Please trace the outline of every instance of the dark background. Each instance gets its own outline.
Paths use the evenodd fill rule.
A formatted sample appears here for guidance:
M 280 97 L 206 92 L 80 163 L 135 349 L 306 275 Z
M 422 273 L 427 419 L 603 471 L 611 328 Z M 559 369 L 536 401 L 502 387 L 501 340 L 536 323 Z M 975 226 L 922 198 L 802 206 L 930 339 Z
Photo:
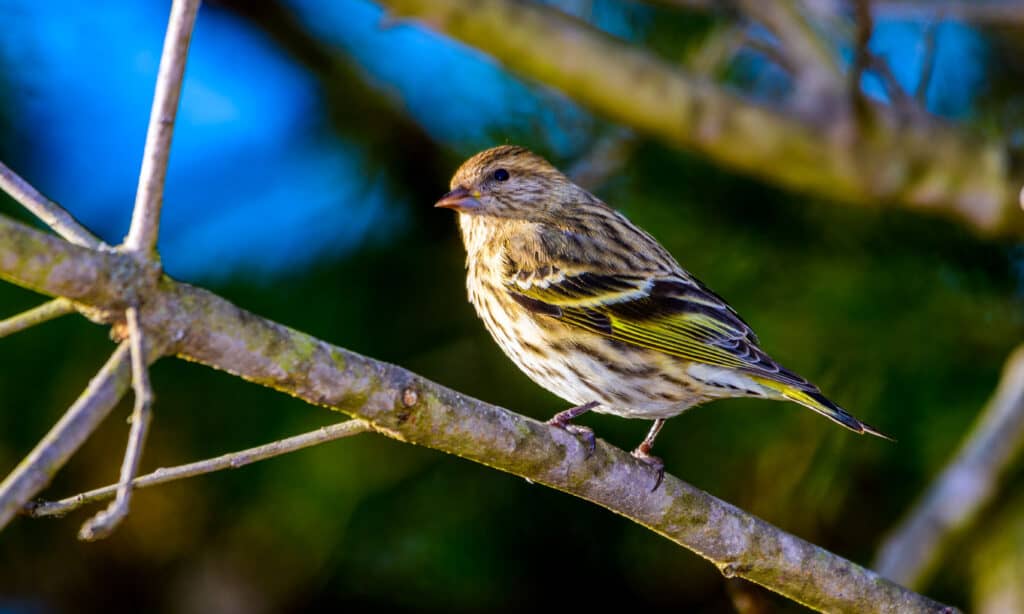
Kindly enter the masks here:
M 430 208 L 463 158 L 499 143 L 524 143 L 565 169 L 616 128 L 546 87 L 518 80 L 479 52 L 413 25 L 384 23 L 382 10 L 369 1 L 291 0 L 283 3 L 208 2 L 198 17 L 171 158 L 159 250 L 170 275 L 211 289 L 248 309 L 347 348 L 398 364 L 473 396 L 543 420 L 566 405 L 522 376 L 490 339 L 465 300 L 462 250 L 451 213 Z M 1004 360 L 1023 333 L 1024 252 L 1018 242 L 982 240 L 955 223 L 888 208 L 854 207 L 793 193 L 731 173 L 691 154 L 641 138 L 625 166 L 600 185 L 598 194 L 650 231 L 691 271 L 738 308 L 775 358 L 816 382 L 834 399 L 899 442 L 858 437 L 795 405 L 746 400 L 716 402 L 669 421 L 656 448 L 671 473 L 832 551 L 867 565 L 881 539 L 955 450 L 996 383 Z M 16 520 L 0 537 L 0 612 L 189 611 L 261 612 L 368 606 L 430 611 L 521 610 L 557 599 L 567 606 L 720 612 L 732 608 L 726 583 L 712 565 L 646 530 L 591 504 L 437 452 L 364 435 L 239 469 L 137 492 L 127 521 L 107 541 L 81 544 L 74 535 L 93 508 L 56 520 Z M 0 1 L 0 158 L 112 244 L 127 232 L 168 2 Z M 311 430 L 342 417 L 199 366 L 167 358 L 152 369 L 158 402 L 142 468 L 176 465 Z M 113 348 L 106 331 L 74 315 L 0 341 L 0 473 L 11 469 L 69 405 Z M 925 101 L 930 111 L 979 130 L 1022 130 L 995 107 L 1021 93 L 1012 51 L 999 35 L 950 20 L 938 25 L 936 70 Z M 665 10 L 630 1 L 565 1 L 554 3 L 616 35 L 677 58 L 718 27 L 714 16 Z M 121 463 L 130 397 L 59 475 L 46 495 L 58 497 L 112 482 Z M 986 563 L 978 548 L 996 526 L 984 522 L 961 541 L 926 592 L 964 607 Z M 917 21 L 879 20 L 871 43 L 910 89 L 920 71 L 923 25 Z M 649 423 L 595 415 L 581 419 L 609 442 L 630 449 L 641 439 Z M 756 56 L 739 56 L 725 78 L 769 93 L 780 77 Z M 0 318 L 35 305 L 41 297 L 3 283 Z M 985 514 L 1010 516 L 1023 507 L 1005 495 Z M 1020 464 L 1010 469 L 1005 493 L 1016 492 L 1023 479 Z M 800 607 L 764 593 L 768 607 L 797 612 Z M 29 216 L 0 196 L 0 212 L 29 220 Z M 865 91 L 884 100 L 880 84 L 866 77 Z

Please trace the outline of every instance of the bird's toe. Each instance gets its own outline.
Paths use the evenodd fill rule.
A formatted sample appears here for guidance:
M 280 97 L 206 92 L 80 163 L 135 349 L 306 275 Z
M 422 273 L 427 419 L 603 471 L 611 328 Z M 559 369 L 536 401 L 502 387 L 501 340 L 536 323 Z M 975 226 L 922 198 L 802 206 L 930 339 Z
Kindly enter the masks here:
M 656 491 L 661 484 L 663 480 L 665 472 L 665 466 L 663 460 L 659 457 L 651 455 L 648 451 L 643 450 L 641 446 L 630 454 L 635 458 L 652 468 L 656 474 L 655 483 L 650 492 Z
M 589 427 L 573 424 L 567 424 L 564 429 L 576 436 L 585 446 L 586 454 L 588 458 L 593 454 L 596 448 L 596 437 L 594 431 Z

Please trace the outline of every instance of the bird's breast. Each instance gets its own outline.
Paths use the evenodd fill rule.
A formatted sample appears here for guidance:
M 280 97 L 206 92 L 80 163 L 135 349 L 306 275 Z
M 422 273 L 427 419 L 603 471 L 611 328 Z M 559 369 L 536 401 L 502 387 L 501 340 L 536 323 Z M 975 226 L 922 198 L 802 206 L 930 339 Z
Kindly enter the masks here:
M 552 317 L 528 311 L 512 299 L 506 288 L 499 253 L 493 260 L 469 258 L 467 285 L 469 299 L 491 336 L 507 356 L 534 381 L 554 394 L 576 405 L 597 400 L 601 405 L 595 411 L 648 419 L 673 416 L 705 399 L 698 383 L 688 377 L 683 361 L 638 347 L 630 346 L 563 323 Z

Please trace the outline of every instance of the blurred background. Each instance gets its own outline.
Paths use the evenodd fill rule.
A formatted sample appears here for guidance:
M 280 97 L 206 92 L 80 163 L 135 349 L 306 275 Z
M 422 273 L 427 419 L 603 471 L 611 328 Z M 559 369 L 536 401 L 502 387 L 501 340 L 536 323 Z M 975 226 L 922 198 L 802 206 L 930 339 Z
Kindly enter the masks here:
M 197 19 L 168 174 L 160 249 L 168 274 L 208 288 L 248 309 L 352 350 L 402 366 L 468 394 L 543 420 L 566 405 L 522 376 L 493 343 L 465 300 L 463 253 L 452 214 L 430 208 L 463 158 L 498 143 L 523 143 L 582 177 L 600 196 L 656 235 L 684 266 L 738 308 L 772 354 L 898 443 L 858 437 L 795 405 L 739 400 L 714 402 L 670 421 L 657 444 L 669 472 L 833 552 L 868 565 L 883 538 L 956 449 L 996 385 L 1004 361 L 1024 334 L 1024 250 L 1019 235 L 984 236 L 958 221 L 886 205 L 862 206 L 791 190 L 607 120 L 548 84 L 521 78 L 489 56 L 414 22 L 395 20 L 369 0 L 209 0 Z M 725 581 L 712 565 L 652 533 L 591 504 L 441 453 L 364 435 L 239 469 L 137 492 L 129 519 L 106 541 L 82 544 L 74 536 L 92 508 L 55 520 L 16 520 L 0 537 L 0 611 L 276 612 L 357 606 L 420 611 L 514 611 L 546 605 L 724 613 L 749 603 L 759 611 L 801 611 L 801 607 L 739 581 Z M 127 232 L 169 2 L 0 0 L 0 158 L 112 245 Z M 889 82 L 867 73 L 859 84 L 868 105 L 893 106 L 893 82 L 912 94 L 919 114 L 980 138 L 1005 138 L 1009 152 L 1024 142 L 1024 22 L 958 14 L 939 2 L 877 3 L 868 49 L 890 66 Z M 695 1 L 553 0 L 543 3 L 762 105 L 790 105 L 795 81 L 765 48 L 773 34 L 731 6 Z M 282 438 L 337 421 L 340 416 L 197 365 L 166 358 L 152 369 L 158 403 L 142 469 L 179 464 Z M 113 348 L 105 330 L 74 315 L 0 341 L 0 472 L 8 472 L 70 404 Z M 1017 462 L 979 525 L 957 539 L 956 551 L 923 590 L 962 608 L 982 607 L 995 569 L 1024 569 L 1022 464 Z M 115 480 L 126 437 L 130 398 L 58 475 L 46 496 L 58 498 Z M 807 9 L 837 11 L 816 26 L 846 66 L 855 58 L 853 9 L 842 2 L 816 2 Z M 614 444 L 630 450 L 645 434 L 648 423 L 590 414 L 580 421 Z M 34 306 L 41 297 L 2 283 L 0 318 Z M 3 195 L 0 212 L 26 220 L 30 217 Z M 741 43 L 720 51 L 722 37 L 740 29 Z

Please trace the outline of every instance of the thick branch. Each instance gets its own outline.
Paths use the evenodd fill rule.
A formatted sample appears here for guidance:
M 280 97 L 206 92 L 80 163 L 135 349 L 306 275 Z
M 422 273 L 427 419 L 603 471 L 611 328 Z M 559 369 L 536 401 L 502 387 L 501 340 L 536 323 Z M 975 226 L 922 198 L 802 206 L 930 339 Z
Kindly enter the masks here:
M 875 568 L 883 575 L 910 586 L 921 586 L 941 559 L 953 536 L 967 528 L 997 491 L 997 486 L 1005 471 L 1024 446 L 1024 346 L 1020 346 L 1007 361 L 999 387 L 959 451 L 900 525 L 896 527 L 881 547 Z
M 847 131 L 829 129 L 850 118 L 839 117 L 818 123 L 754 104 L 552 8 L 510 0 L 380 0 L 399 15 L 414 18 L 486 52 L 516 72 L 559 89 L 600 114 L 683 147 L 697 150 L 722 164 L 788 187 L 856 203 L 892 203 L 954 216 L 982 234 L 1019 234 L 1024 232 L 1024 221 L 1013 206 L 1018 184 L 1010 174 L 1006 143 L 977 140 L 939 122 L 903 122 L 892 110 L 873 108 L 876 116 L 850 139 Z
M 125 249 L 150 257 L 155 251 L 159 227 L 164 185 L 174 125 L 192 30 L 200 0 L 174 0 L 165 37 L 148 128 L 141 172 L 130 229 L 125 242 Z
M 401 368 L 364 357 L 250 313 L 206 291 L 164 277 L 147 300 L 141 323 L 148 330 L 164 330 L 176 354 L 368 422 L 377 431 L 396 439 L 445 451 L 581 497 L 629 518 L 708 559 L 727 575 L 744 577 L 816 609 L 837 612 L 911 612 L 946 611 L 943 606 L 899 586 L 866 569 L 781 530 L 669 475 L 656 492 L 649 492 L 650 468 L 625 452 L 600 441 L 590 457 L 579 440 L 567 432 L 454 392 Z M 0 215 L 0 274 L 16 282 L 56 296 L 71 292 L 101 309 L 124 303 L 126 296 L 139 292 L 141 265 L 127 255 L 95 252 L 69 245 Z M 52 276 L 44 265 L 59 262 L 68 267 L 64 276 Z M 74 269 L 95 283 L 88 292 L 83 290 Z M 115 277 L 97 274 L 107 266 L 129 274 Z

